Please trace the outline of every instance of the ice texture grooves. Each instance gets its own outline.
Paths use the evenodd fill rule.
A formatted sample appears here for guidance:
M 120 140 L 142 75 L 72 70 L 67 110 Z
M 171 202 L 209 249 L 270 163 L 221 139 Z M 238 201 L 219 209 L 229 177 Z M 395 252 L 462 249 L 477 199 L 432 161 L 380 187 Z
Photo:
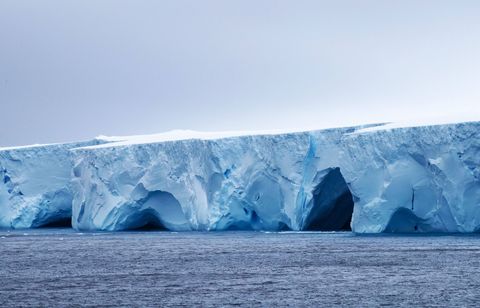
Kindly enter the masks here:
M 50 225 L 70 225 L 73 194 L 71 189 L 72 155 L 71 148 L 100 144 L 104 142 L 100 140 L 62 144 L 40 145 L 12 148 L 0 148 L 0 228 L 32 228 Z
M 480 227 L 480 122 L 361 131 L 358 127 L 281 134 L 242 136 L 217 139 L 188 139 L 136 144 L 111 145 L 73 149 L 72 188 L 73 192 L 72 225 L 79 230 L 126 230 L 139 228 L 146 225 L 174 231 L 197 230 L 327 230 L 350 227 L 358 233 L 401 232 L 477 232 Z M 349 219 L 352 214 L 350 226 L 342 222 Z

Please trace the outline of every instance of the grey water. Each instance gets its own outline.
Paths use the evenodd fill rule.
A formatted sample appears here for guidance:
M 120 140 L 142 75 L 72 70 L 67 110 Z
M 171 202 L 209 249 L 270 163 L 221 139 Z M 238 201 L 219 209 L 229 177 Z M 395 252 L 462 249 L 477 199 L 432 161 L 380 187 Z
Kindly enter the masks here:
M 351 233 L 241 232 L 180 233 L 160 232 L 81 233 L 66 229 L 46 229 L 22 231 L 0 231 L 0 306 L 45 306 L 49 307 L 80 306 L 188 306 L 281 306 L 343 306 L 366 307 L 390 305 L 410 307 L 427 306 L 478 306 L 480 302 L 480 236 L 358 236 Z

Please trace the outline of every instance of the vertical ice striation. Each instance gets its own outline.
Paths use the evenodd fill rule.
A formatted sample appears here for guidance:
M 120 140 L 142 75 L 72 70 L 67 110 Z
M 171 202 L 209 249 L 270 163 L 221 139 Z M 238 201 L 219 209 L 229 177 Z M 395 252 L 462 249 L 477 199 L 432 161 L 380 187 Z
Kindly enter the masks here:
M 478 122 L 452 125 L 444 125 L 383 130 L 351 136 L 352 149 L 362 149 L 363 154 L 352 157 L 349 161 L 353 168 L 348 170 L 352 191 L 358 199 L 355 203 L 355 208 L 353 220 L 356 232 L 412 232 L 416 231 L 433 232 L 475 232 L 480 224 L 480 184 L 479 180 L 480 162 L 480 126 Z M 363 170 L 359 172 L 361 165 Z
M 70 225 L 71 216 L 72 194 L 70 185 L 72 168 L 72 155 L 70 149 L 75 147 L 93 145 L 104 143 L 100 140 L 63 144 L 9 148 L 0 148 L 0 228 L 32 228 L 53 225 Z
M 73 226 L 82 229 L 98 229 L 107 230 L 130 229 L 129 225 L 124 223 L 128 216 L 143 210 L 145 195 L 157 191 L 168 192 L 184 216 L 184 221 L 178 224 L 163 225 L 171 230 L 219 230 L 230 229 L 277 230 L 296 224 L 290 220 L 295 212 L 296 194 L 301 184 L 304 154 L 308 146 L 308 133 L 287 135 L 280 140 L 275 136 L 252 136 L 211 140 L 186 140 L 126 146 L 75 150 L 74 184 L 75 192 Z M 161 216 L 157 209 L 151 208 L 157 217 Z

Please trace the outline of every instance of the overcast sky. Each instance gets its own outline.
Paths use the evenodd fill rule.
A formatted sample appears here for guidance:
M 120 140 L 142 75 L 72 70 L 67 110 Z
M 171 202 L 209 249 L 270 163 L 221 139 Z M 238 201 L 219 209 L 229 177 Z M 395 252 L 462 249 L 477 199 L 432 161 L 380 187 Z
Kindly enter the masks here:
M 0 0 L 0 146 L 88 139 L 100 134 L 121 135 L 155 133 L 173 129 L 222 130 L 291 129 L 336 126 L 458 114 L 480 114 L 480 1 L 450 0 L 353 1 L 209 0 L 133 1 Z

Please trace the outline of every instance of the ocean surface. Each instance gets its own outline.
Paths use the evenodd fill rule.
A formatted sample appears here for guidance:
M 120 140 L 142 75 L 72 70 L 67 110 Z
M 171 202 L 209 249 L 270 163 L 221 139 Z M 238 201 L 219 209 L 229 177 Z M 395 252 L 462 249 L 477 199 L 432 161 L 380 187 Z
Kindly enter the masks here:
M 44 306 L 48 307 L 79 306 L 163 306 L 219 306 L 304 307 L 333 306 L 366 307 L 391 305 L 408 307 L 429 306 L 480 307 L 480 236 L 357 236 L 350 233 L 243 232 L 187 233 L 156 232 L 80 233 L 67 229 L 43 229 L 23 231 L 0 231 L 0 306 Z

